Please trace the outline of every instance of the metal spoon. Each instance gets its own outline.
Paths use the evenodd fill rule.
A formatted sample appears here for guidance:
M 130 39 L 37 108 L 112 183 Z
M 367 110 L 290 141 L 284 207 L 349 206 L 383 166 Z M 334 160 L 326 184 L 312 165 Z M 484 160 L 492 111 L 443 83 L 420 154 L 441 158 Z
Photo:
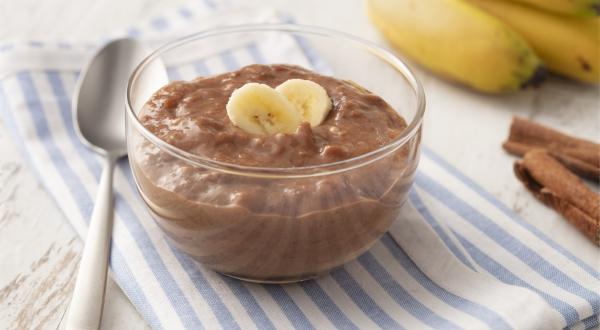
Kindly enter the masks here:
M 109 249 L 113 218 L 113 203 L 112 186 L 113 170 L 117 160 L 126 155 L 125 114 L 125 91 L 129 76 L 135 67 L 150 52 L 145 46 L 132 39 L 118 39 L 107 44 L 96 54 L 81 75 L 77 84 L 72 104 L 74 125 L 81 141 L 88 147 L 104 157 L 104 166 L 101 176 L 96 199 L 89 226 L 73 295 L 69 308 L 66 321 L 66 329 L 99 329 L 104 301 Z M 165 74 L 156 81 L 162 83 L 166 80 L 166 70 L 161 69 Z M 155 91 L 145 90 L 146 97 Z

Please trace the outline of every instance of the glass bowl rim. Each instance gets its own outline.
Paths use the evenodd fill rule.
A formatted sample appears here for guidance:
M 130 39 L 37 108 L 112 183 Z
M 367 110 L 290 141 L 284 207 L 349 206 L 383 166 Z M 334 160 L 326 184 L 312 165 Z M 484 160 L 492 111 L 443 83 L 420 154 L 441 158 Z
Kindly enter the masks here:
M 173 156 L 193 165 L 221 172 L 246 176 L 277 178 L 296 178 L 328 175 L 350 170 L 367 165 L 385 157 L 401 147 L 415 135 L 421 126 L 425 110 L 425 94 L 421 84 L 407 64 L 390 51 L 372 42 L 341 31 L 321 27 L 291 23 L 262 23 L 254 24 L 233 25 L 209 29 L 182 37 L 169 42 L 156 49 L 143 59 L 135 68 L 129 78 L 126 91 L 126 113 L 128 125 L 133 124 L 136 130 L 153 143 Z M 132 106 L 131 97 L 132 87 L 147 64 L 166 52 L 194 41 L 210 37 L 245 32 L 285 32 L 320 36 L 330 38 L 339 38 L 367 49 L 378 57 L 392 66 L 408 82 L 416 97 L 416 111 L 411 121 L 397 138 L 378 148 L 363 154 L 350 158 L 338 161 L 321 164 L 295 167 L 265 167 L 249 166 L 223 162 L 191 153 L 176 147 L 159 138 L 151 132 L 141 123 Z

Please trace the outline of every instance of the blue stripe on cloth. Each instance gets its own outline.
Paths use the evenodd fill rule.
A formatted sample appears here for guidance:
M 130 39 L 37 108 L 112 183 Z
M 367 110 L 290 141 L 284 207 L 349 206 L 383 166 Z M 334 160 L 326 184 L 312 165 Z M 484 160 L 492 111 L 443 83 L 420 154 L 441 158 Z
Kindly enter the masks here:
M 475 262 L 488 272 L 501 281 L 508 284 L 513 285 L 520 286 L 531 290 L 538 294 L 563 316 L 567 325 L 572 324 L 578 321 L 580 317 L 576 309 L 572 306 L 557 298 L 539 290 L 517 276 L 483 252 L 465 238 L 453 230 L 453 234 L 458 238 L 461 243 L 467 250 L 473 258 Z
M 300 48 L 308 61 L 311 65 L 313 69 L 321 73 L 330 73 L 331 69 L 329 65 L 324 61 L 310 45 L 306 40 L 306 39 L 296 34 L 292 34 L 292 36 L 297 43 Z M 286 14 L 282 14 L 283 22 L 288 23 L 295 24 L 294 18 Z
M 169 24 L 168 25 L 168 21 L 165 18 L 161 17 L 156 17 L 151 20 L 150 23 L 152 27 L 153 28 L 158 31 L 161 31 L 167 29 Z
M 221 299 L 198 268 L 197 264 L 188 256 L 169 243 L 168 245 L 177 259 L 188 275 L 190 279 L 198 291 L 207 301 L 211 309 L 224 329 L 241 329 L 228 309 L 223 303 Z
M 493 329 L 510 329 L 511 327 L 503 318 L 502 316 L 484 306 L 453 294 L 440 287 L 421 272 L 418 267 L 405 253 L 392 238 L 388 232 L 382 239 L 382 242 L 387 249 L 409 274 L 422 286 L 445 303 L 472 316 L 481 320 Z
M 461 329 L 458 325 L 440 316 L 424 305 L 417 299 L 413 296 L 396 281 L 389 273 L 374 257 L 369 251 L 359 257 L 358 261 L 397 303 L 412 315 L 426 324 L 436 329 Z
M 182 78 L 178 71 L 172 67 L 167 67 L 167 75 L 169 80 L 181 80 Z
M 595 315 L 591 316 L 582 320 L 583 326 L 584 324 L 585 329 L 590 329 L 598 327 L 600 324 L 599 315 Z
M 155 328 L 163 328 L 159 320 L 140 287 L 124 260 L 118 247 L 113 244 L 111 249 L 110 264 L 119 283 L 125 284 L 122 288 L 130 299 L 137 303 L 136 306 L 140 312 L 144 312 L 145 319 Z M 60 153 L 54 152 L 57 148 L 51 139 L 46 141 L 41 140 L 46 150 L 49 154 L 52 164 L 61 176 L 64 178 L 70 193 L 78 206 L 81 215 L 85 222 L 88 223 L 91 215 L 93 205 L 91 200 L 79 182 L 75 182 L 74 178 L 74 174 Z M 37 135 L 46 135 L 49 133 L 43 131 L 48 129 L 44 122 L 31 112 L 33 109 L 29 107 L 35 104 L 30 101 L 26 100 L 31 117 L 33 120 Z M 1 107 L 8 115 L 3 117 L 11 122 L 8 126 L 16 130 L 16 122 L 12 116 L 8 108 Z M 39 106 L 34 106 L 42 116 L 43 115 Z M 20 138 L 20 134 L 15 131 L 16 137 Z M 24 151 L 27 150 L 23 145 Z M 19 139 L 20 142 L 25 140 Z
M 519 259 L 531 269 L 543 277 L 557 286 L 580 297 L 589 302 L 595 314 L 600 310 L 600 295 L 584 287 L 541 256 L 525 244 L 509 233 L 486 216 L 453 194 L 444 187 L 426 175 L 419 171 L 416 176 L 416 183 L 458 215 L 462 217 L 503 248 Z
M 267 62 L 265 58 L 258 48 L 258 46 L 256 43 L 252 43 L 247 46 L 247 49 L 254 61 L 259 64 L 267 64 Z
M 64 158 L 60 149 L 55 145 L 54 140 L 48 125 L 46 116 L 33 80 L 28 72 L 21 72 L 16 75 L 26 100 L 27 108 L 34 124 L 38 137 L 48 153 L 51 160 L 67 184 L 73 197 L 91 208 L 92 200 L 81 182 Z M 161 259 L 146 233 L 139 223 L 135 215 L 120 194 L 115 193 L 115 209 L 124 221 L 125 226 L 131 233 L 145 258 L 165 293 L 175 307 L 178 296 L 186 300 L 176 283 L 166 269 Z M 181 309 L 175 309 L 183 323 L 187 327 L 200 328 L 202 324 L 186 301 L 186 306 Z M 82 153 L 80 157 L 90 157 L 91 153 Z M 137 221 L 127 221 L 127 219 L 134 219 Z
M 8 43 L 0 45 L 0 52 L 4 52 L 12 49 L 16 46 L 15 45 L 10 43 Z
M 203 60 L 198 60 L 200 61 L 195 61 L 193 64 L 195 70 L 198 75 L 208 75 L 210 72 L 206 64 Z
M 363 312 L 372 320 L 382 328 L 387 329 L 405 329 L 400 325 L 375 303 L 371 297 L 367 294 L 350 274 L 343 268 L 338 268 L 330 273 L 330 275 L 346 293 Z
M 475 271 L 475 268 L 463 253 L 450 238 L 447 234 L 441 227 L 441 226 L 434 218 L 430 212 L 426 207 L 414 189 L 411 189 L 409 193 L 409 198 L 411 202 L 415 208 L 432 228 L 448 248 L 461 262 L 474 271 Z
M 249 316 L 254 322 L 258 329 L 270 330 L 275 328 L 269 317 L 265 313 L 261 306 L 257 303 L 254 297 L 241 281 L 222 275 L 220 277 L 231 290 L 238 299 L 246 311 Z
M 582 269 L 591 275 L 595 278 L 600 279 L 600 272 L 583 261 L 566 249 L 547 236 L 534 226 L 521 218 L 505 205 L 484 189 L 457 169 L 451 165 L 429 148 L 422 146 L 422 153 L 432 160 L 441 167 L 447 171 L 464 184 L 480 195 L 486 200 L 495 206 L 513 221 L 533 234 L 545 243 L 576 264 Z
M 295 328 L 302 329 L 315 329 L 315 328 L 300 309 L 297 305 L 282 287 L 281 285 L 262 285 L 269 293 L 278 304 L 288 319 Z
M 192 17 L 192 13 L 191 12 L 188 8 L 184 7 L 181 7 L 178 9 L 178 13 L 182 18 L 189 19 Z
M 132 27 L 132 28 L 127 29 L 126 34 L 128 36 L 134 38 L 139 38 L 141 35 L 141 31 L 139 29 L 135 28 Z
M 310 297 L 317 306 L 338 329 L 348 329 L 346 330 L 359 329 L 352 321 L 350 321 L 347 317 L 332 300 L 326 292 L 317 284 L 315 280 L 311 280 L 309 281 L 301 282 L 299 284 L 307 295 Z
M 216 3 L 212 0 L 199 0 L 202 2 L 210 8 L 212 9 L 216 8 Z
M 19 72 L 16 76 L 24 95 L 27 108 L 30 116 L 33 122 L 37 137 L 45 149 L 51 162 L 64 179 L 67 186 L 73 197 L 78 202 L 77 205 L 85 205 L 90 209 L 83 213 L 91 212 L 92 206 L 91 200 L 84 199 L 84 196 L 88 196 L 87 192 L 68 163 L 62 155 L 62 153 L 53 140 L 49 129 L 46 122 L 39 98 L 36 91 L 33 86 L 33 82 L 27 72 Z
M 238 69 L 239 65 L 230 50 L 226 50 L 219 53 L 219 56 L 225 66 L 226 70 L 229 71 L 233 71 Z
M 111 245 L 110 262 L 110 266 L 117 281 L 120 287 L 138 311 L 153 329 L 161 329 L 163 328 L 153 308 L 149 303 L 149 301 L 129 268 L 119 248 L 113 244 Z M 91 214 L 83 217 L 90 220 Z

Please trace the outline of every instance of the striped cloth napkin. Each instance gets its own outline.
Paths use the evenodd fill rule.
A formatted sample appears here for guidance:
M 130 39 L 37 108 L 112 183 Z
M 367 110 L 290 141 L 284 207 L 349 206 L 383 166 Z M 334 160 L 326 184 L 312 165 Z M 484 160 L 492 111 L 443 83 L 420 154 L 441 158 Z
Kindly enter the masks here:
M 357 259 L 319 279 L 291 285 L 262 285 L 245 283 L 211 272 L 168 244 L 144 208 L 135 187 L 127 160 L 119 162 L 115 175 L 116 210 L 110 267 L 114 278 L 147 322 L 155 329 L 248 328 L 333 328 L 450 329 L 467 328 L 518 329 L 591 328 L 598 325 L 600 278 L 597 265 L 589 265 L 532 226 L 425 146 L 416 180 L 399 222 L 369 251 Z M 16 143 L 80 235 L 84 236 L 90 216 L 101 170 L 100 160 L 79 142 L 72 126 L 70 102 L 78 71 L 98 45 L 29 43 L 0 44 L 0 110 L 3 122 Z M 232 8 L 212 0 L 181 7 L 126 31 L 106 36 L 107 39 L 125 34 L 142 38 L 152 45 L 175 36 L 182 27 L 200 29 L 217 25 L 290 20 L 269 9 Z M 202 62 L 169 68 L 169 74 L 176 76 L 184 70 L 194 70 L 203 74 L 225 69 L 243 58 L 251 58 L 256 62 L 269 61 L 271 53 L 259 43 L 226 50 Z M 286 55 L 304 57 L 307 67 L 318 65 L 318 57 L 301 39 L 286 44 Z

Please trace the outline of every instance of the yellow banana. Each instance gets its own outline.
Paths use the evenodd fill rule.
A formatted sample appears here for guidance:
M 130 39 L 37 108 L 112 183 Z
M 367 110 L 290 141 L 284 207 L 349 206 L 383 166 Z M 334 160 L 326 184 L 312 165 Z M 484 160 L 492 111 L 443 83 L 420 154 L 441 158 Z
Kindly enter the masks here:
M 600 18 L 588 18 L 584 19 L 565 16 L 535 9 L 531 7 L 507 1 L 485 0 L 469 0 L 483 9 L 503 20 L 524 36 L 547 65 L 550 70 L 571 78 L 586 82 L 600 83 Z
M 269 86 L 264 84 L 254 83 L 247 83 L 233 92 L 226 106 L 227 115 L 234 125 L 249 133 L 263 135 L 263 134 L 288 133 L 294 133 L 302 121 L 301 115 L 292 103 L 284 96 Z
M 433 71 L 482 91 L 491 92 L 503 92 L 514 91 L 532 83 L 537 83 L 543 77 L 540 60 L 525 40 L 510 27 L 493 16 L 462 0 L 367 0 L 367 7 L 370 18 L 392 45 L 406 55 Z
M 275 90 L 282 94 L 293 104 L 300 113 L 304 121 L 309 122 L 312 128 L 320 125 L 327 116 L 332 107 L 332 102 L 325 89 L 320 85 L 310 80 L 298 79 L 289 79 L 275 88 Z
M 320 125 L 327 116 L 332 107 L 332 102 L 326 90 L 320 85 L 310 80 L 296 79 L 289 79 L 274 89 L 267 85 L 258 83 L 247 83 L 233 92 L 226 105 L 227 114 L 231 122 L 236 126 L 249 133 L 258 134 L 294 133 L 301 122 L 306 121 L 313 127 Z
M 519 2 L 524 3 L 543 9 L 558 13 L 579 16 L 598 16 L 600 13 L 600 0 L 514 0 Z

